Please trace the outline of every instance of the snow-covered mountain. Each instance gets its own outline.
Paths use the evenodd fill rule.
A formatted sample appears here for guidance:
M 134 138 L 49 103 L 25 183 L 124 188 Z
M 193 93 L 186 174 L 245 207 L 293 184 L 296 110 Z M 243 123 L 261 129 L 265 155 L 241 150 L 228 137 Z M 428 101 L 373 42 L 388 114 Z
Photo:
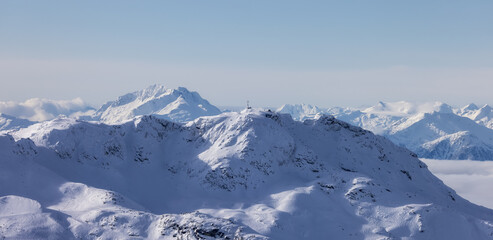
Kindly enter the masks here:
M 453 109 L 449 105 L 439 102 L 433 102 L 417 104 L 404 101 L 398 102 L 379 102 L 377 105 L 363 109 L 347 109 L 344 111 L 334 112 L 333 115 L 337 118 L 381 135 L 387 135 L 396 128 L 402 127 L 400 124 L 420 114 L 437 112 L 444 113 L 452 113 Z M 333 111 L 329 111 L 331 114 Z
M 323 239 L 328 237 L 336 239 L 490 239 L 493 235 L 493 210 L 474 205 L 463 199 L 429 172 L 426 166 L 410 151 L 395 145 L 385 138 L 325 115 L 301 122 L 295 121 L 288 115 L 268 111 L 246 110 L 199 118 L 185 124 L 176 123 L 150 116 L 143 116 L 121 125 L 109 125 L 83 122 L 68 118 L 59 118 L 22 129 L 9 136 L 0 136 L 0 237 L 26 239 L 40 238 L 63 239 L 87 238 L 124 239 Z
M 285 104 L 276 110 L 277 112 L 289 114 L 291 115 L 293 119 L 299 121 L 303 121 L 307 119 L 312 119 L 316 117 L 320 114 L 324 114 L 326 112 L 325 111 L 315 106 L 314 106 L 307 104 L 294 104 L 296 105 L 289 104 Z
M 378 114 L 351 109 L 347 109 L 340 111 L 334 112 L 334 109 L 329 109 L 329 113 L 333 113 L 336 118 L 371 131 L 377 134 L 382 135 L 386 135 L 391 129 L 394 125 L 401 121 L 402 121 L 403 117 L 401 116 Z
M 445 103 L 433 102 L 419 104 L 402 101 L 389 103 L 381 102 L 374 106 L 360 109 L 338 107 L 325 109 L 315 107 L 307 108 L 299 107 L 295 114 L 297 120 L 301 116 L 307 116 L 304 118 L 312 118 L 318 114 L 328 113 L 339 119 L 387 137 L 395 143 L 415 151 L 421 157 L 440 159 L 460 159 L 493 160 L 493 132 L 490 128 L 493 124 L 493 113 L 491 108 L 487 105 L 481 108 L 471 104 L 460 109 L 455 109 Z
M 460 116 L 466 117 L 482 125 L 491 129 L 493 129 L 493 109 L 488 105 L 484 105 L 483 107 L 479 108 L 475 105 L 473 104 L 469 104 L 469 105 L 463 108 L 458 112 Z
M 180 122 L 184 122 L 189 121 L 201 116 L 208 116 L 220 114 L 220 110 L 201 97 L 197 92 L 189 92 L 186 88 L 180 87 L 176 89 L 169 89 L 162 85 L 153 85 L 148 88 L 121 96 L 115 101 L 111 101 L 106 103 L 89 118 L 80 118 L 86 120 L 94 120 L 103 122 L 109 124 L 116 124 L 131 120 L 137 116 L 148 115 L 153 115 L 160 118 Z
M 450 134 L 425 143 L 420 146 L 414 151 L 424 158 L 453 159 L 493 159 L 493 148 L 490 140 L 486 143 L 475 135 L 467 131 L 462 131 Z
M 406 121 L 395 127 L 392 130 L 387 136 L 391 140 L 397 144 L 405 146 L 415 152 L 421 157 L 427 158 L 446 159 L 462 159 L 493 160 L 493 130 L 485 127 L 467 118 L 461 117 L 451 113 L 445 113 L 435 112 L 431 113 L 419 114 L 407 119 Z
M 9 130 L 16 130 L 18 129 L 27 127 L 35 123 L 26 119 L 22 119 L 11 116 L 6 114 L 0 113 L 0 133 L 5 132 Z

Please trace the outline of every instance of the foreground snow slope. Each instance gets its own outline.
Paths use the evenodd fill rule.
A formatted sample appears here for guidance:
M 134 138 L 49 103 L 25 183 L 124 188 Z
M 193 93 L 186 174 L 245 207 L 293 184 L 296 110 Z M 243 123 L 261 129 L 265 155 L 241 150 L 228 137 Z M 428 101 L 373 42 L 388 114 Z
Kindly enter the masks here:
M 289 115 L 253 110 L 247 110 L 240 113 L 225 113 L 218 116 L 200 118 L 185 125 L 147 116 L 119 125 L 94 124 L 63 118 L 35 125 L 15 133 L 13 138 L 6 136 L 0 138 L 0 197 L 0 236 L 16 238 L 75 238 L 79 237 L 172 239 L 180 237 L 187 239 L 237 238 L 248 239 L 379 239 L 383 238 L 442 239 L 493 239 L 493 211 L 470 203 L 459 196 L 429 172 L 426 166 L 411 152 L 367 131 L 327 116 L 301 122 L 293 121 Z
M 121 96 L 115 101 L 110 101 L 105 104 L 90 118 L 83 118 L 83 119 L 100 121 L 109 124 L 116 124 L 131 120 L 135 117 L 145 115 L 153 115 L 157 117 L 174 121 L 181 122 L 189 121 L 201 116 L 208 116 L 220 114 L 220 110 L 201 97 L 197 92 L 189 92 L 186 88 L 180 87 L 176 89 L 168 89 L 162 85 L 152 85 L 145 89 Z

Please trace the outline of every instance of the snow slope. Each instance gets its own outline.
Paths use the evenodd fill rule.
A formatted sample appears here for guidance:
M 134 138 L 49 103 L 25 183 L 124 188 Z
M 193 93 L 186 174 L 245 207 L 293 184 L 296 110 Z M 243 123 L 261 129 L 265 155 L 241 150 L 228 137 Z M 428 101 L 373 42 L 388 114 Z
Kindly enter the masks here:
M 424 239 L 493 239 L 493 211 L 473 204 L 463 199 L 429 172 L 426 166 L 411 152 L 367 131 L 324 115 L 303 122 L 293 121 L 289 115 L 257 110 L 246 110 L 239 113 L 232 112 L 210 117 L 202 117 L 186 124 L 174 123 L 151 116 L 145 116 L 121 125 L 109 125 L 83 122 L 65 118 L 37 124 L 0 138 L 0 235 L 9 238 L 58 238 L 69 239 L 87 236 L 91 238 L 174 239 L 178 238 L 189 239 L 325 239 L 328 235 L 335 239 L 386 239 L 401 238 Z
M 153 115 L 160 118 L 180 122 L 184 122 L 189 121 L 201 116 L 207 116 L 221 114 L 220 110 L 201 97 L 197 92 L 189 92 L 186 88 L 180 87 L 176 89 L 168 89 L 162 85 L 152 85 L 145 89 L 121 96 L 115 101 L 110 101 L 105 104 L 90 118 L 80 118 L 86 120 L 95 120 L 110 124 L 116 124 L 131 120 L 137 116 L 148 115 Z
M 22 128 L 27 127 L 35 123 L 26 119 L 20 119 L 6 114 L 0 113 L 0 133 L 5 132 L 9 130 L 14 130 Z

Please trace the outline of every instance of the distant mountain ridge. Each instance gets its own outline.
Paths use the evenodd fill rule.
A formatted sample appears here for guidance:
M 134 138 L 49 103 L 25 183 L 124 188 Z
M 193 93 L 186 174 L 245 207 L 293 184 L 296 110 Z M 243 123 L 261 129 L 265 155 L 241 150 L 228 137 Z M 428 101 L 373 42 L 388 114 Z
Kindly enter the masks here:
M 458 159 L 493 160 L 493 110 L 487 105 L 479 108 L 472 103 L 460 109 L 455 109 L 449 105 L 439 102 L 431 102 L 418 104 L 402 101 L 389 103 L 381 102 L 374 106 L 361 109 L 336 107 L 326 109 L 310 106 L 297 105 L 292 106 L 286 105 L 277 110 L 280 112 L 293 114 L 293 118 L 297 120 L 306 119 L 319 114 L 330 114 L 339 119 L 371 131 L 388 138 L 398 145 L 404 146 L 414 151 L 421 157 L 440 159 Z M 285 111 L 293 108 L 299 111 Z M 304 109 L 311 109 L 307 112 L 303 112 Z M 313 109 L 318 109 L 318 113 Z
M 339 119 L 389 138 L 397 144 L 408 148 L 423 157 L 441 159 L 458 159 L 493 160 L 493 142 L 489 136 L 493 127 L 493 109 L 487 105 L 479 107 L 473 103 L 461 108 L 454 108 L 447 104 L 439 102 L 414 103 L 402 101 L 398 102 L 379 102 L 374 106 L 363 108 L 346 108 L 342 107 L 322 108 L 308 104 L 284 105 L 276 111 L 290 114 L 295 120 L 302 121 L 315 118 L 324 114 L 332 115 Z M 142 116 L 150 115 L 176 122 L 189 122 L 199 117 L 219 115 L 222 111 L 204 99 L 196 92 L 190 91 L 183 87 L 175 89 L 169 89 L 162 85 L 155 84 L 144 89 L 123 95 L 112 101 L 107 102 L 96 111 L 86 106 L 82 99 L 75 99 L 70 101 L 30 100 L 22 104 L 0 103 L 0 108 L 15 112 L 24 116 L 33 116 L 37 119 L 52 119 L 63 113 L 67 116 L 86 121 L 95 121 L 108 124 L 120 124 Z M 4 134 L 8 131 L 24 128 L 36 122 L 14 116 L 0 115 L 0 134 Z M 240 111 L 241 108 L 225 108 Z
M 11 130 L 18 130 L 18 129 L 27 127 L 35 123 L 26 119 L 17 118 L 6 114 L 0 113 L 0 132 L 3 132 Z
M 299 121 L 303 121 L 307 119 L 312 119 L 316 117 L 317 115 L 326 113 L 325 111 L 315 106 L 314 106 L 307 104 L 297 104 L 293 105 L 287 104 L 282 106 L 276 111 L 278 112 L 290 114 L 294 119 Z
M 471 106 L 471 104 L 467 106 L 463 108 L 462 108 L 460 112 L 458 112 L 458 115 L 469 118 L 474 121 L 482 125 L 493 129 L 493 109 L 488 105 L 487 104 L 480 108 L 473 104 Z

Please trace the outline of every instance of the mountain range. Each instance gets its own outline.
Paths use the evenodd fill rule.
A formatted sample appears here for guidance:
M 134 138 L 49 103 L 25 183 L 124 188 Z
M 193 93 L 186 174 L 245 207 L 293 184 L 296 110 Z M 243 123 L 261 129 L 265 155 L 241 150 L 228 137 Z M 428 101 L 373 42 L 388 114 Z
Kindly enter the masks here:
M 163 85 L 154 84 L 144 89 L 123 95 L 112 101 L 109 101 L 97 109 L 91 107 L 78 98 L 70 101 L 58 101 L 42 99 L 30 99 L 23 103 L 7 102 L 0 102 L 0 132 L 6 132 L 28 126 L 35 123 L 53 119 L 60 116 L 65 116 L 86 121 L 94 121 L 109 124 L 118 124 L 130 121 L 137 117 L 147 115 L 152 115 L 159 118 L 179 122 L 185 122 L 190 121 L 202 116 L 208 116 L 217 115 L 221 113 L 219 109 L 204 99 L 196 92 L 190 91 L 183 87 L 173 89 L 167 88 Z M 12 113 L 12 115 L 2 114 L 2 109 L 6 112 Z M 34 119 L 29 122 L 28 119 Z
M 455 108 L 442 102 L 413 103 L 402 101 L 400 102 L 380 102 L 374 106 L 363 108 L 349 108 L 341 107 L 323 108 L 306 104 L 290 105 L 285 105 L 278 109 L 278 112 L 290 114 L 295 120 L 302 121 L 308 119 L 313 119 L 324 114 L 331 115 L 341 120 L 386 137 L 398 145 L 406 147 L 424 158 L 445 159 L 493 160 L 493 109 L 487 105 L 481 107 L 471 104 L 461 108 Z M 213 116 L 222 113 L 219 109 L 204 99 L 196 92 L 190 91 L 185 88 L 169 89 L 162 85 L 152 85 L 142 90 L 122 95 L 115 100 L 107 102 L 96 110 L 88 106 L 80 99 L 75 99 L 71 101 L 59 101 L 32 99 L 22 103 L 5 102 L 0 104 L 0 108 L 18 114 L 14 116 L 4 114 L 0 115 L 0 134 L 27 127 L 37 121 L 27 121 L 24 117 L 30 114 L 36 117 L 30 119 L 52 119 L 62 113 L 67 116 L 86 121 L 91 121 L 114 125 L 133 120 L 141 116 L 149 115 L 176 122 L 188 122 L 202 116 Z
M 325 109 L 305 104 L 293 105 L 284 105 L 276 111 L 291 114 L 293 118 L 300 121 L 321 114 L 330 114 L 339 119 L 386 137 L 400 146 L 404 146 L 417 153 L 420 157 L 438 159 L 461 159 L 484 160 L 493 160 L 493 111 L 488 105 L 478 108 L 475 104 L 470 104 L 462 108 L 454 108 L 444 103 L 434 102 L 418 104 L 403 101 L 390 103 L 380 102 L 374 106 L 366 108 L 347 108 L 337 107 Z
M 423 239 L 490 239 L 493 235 L 493 210 L 477 206 L 463 199 L 434 176 L 413 152 L 394 144 L 385 138 L 327 115 L 320 115 L 302 122 L 294 120 L 287 114 L 250 109 L 240 112 L 231 112 L 197 119 L 186 123 L 178 123 L 152 116 L 141 116 L 121 124 L 110 125 L 62 117 L 29 126 L 0 137 L 0 237 L 8 239 L 273 239 L 395 239 L 400 238 Z
M 365 109 L 336 108 L 326 109 L 305 105 L 285 106 L 277 111 L 253 109 L 222 113 L 197 93 L 184 88 L 168 89 L 159 84 L 143 90 L 127 94 L 105 104 L 100 108 L 79 117 L 60 115 L 51 120 L 35 122 L 6 115 L 0 115 L 0 239 L 324 239 L 328 237 L 336 239 L 493 239 L 493 210 L 475 205 L 459 196 L 431 173 L 418 156 L 444 156 L 450 158 L 489 158 L 492 130 L 486 127 L 489 118 L 487 107 L 479 108 L 471 105 L 457 110 L 443 103 L 412 104 L 404 102 L 379 104 Z

